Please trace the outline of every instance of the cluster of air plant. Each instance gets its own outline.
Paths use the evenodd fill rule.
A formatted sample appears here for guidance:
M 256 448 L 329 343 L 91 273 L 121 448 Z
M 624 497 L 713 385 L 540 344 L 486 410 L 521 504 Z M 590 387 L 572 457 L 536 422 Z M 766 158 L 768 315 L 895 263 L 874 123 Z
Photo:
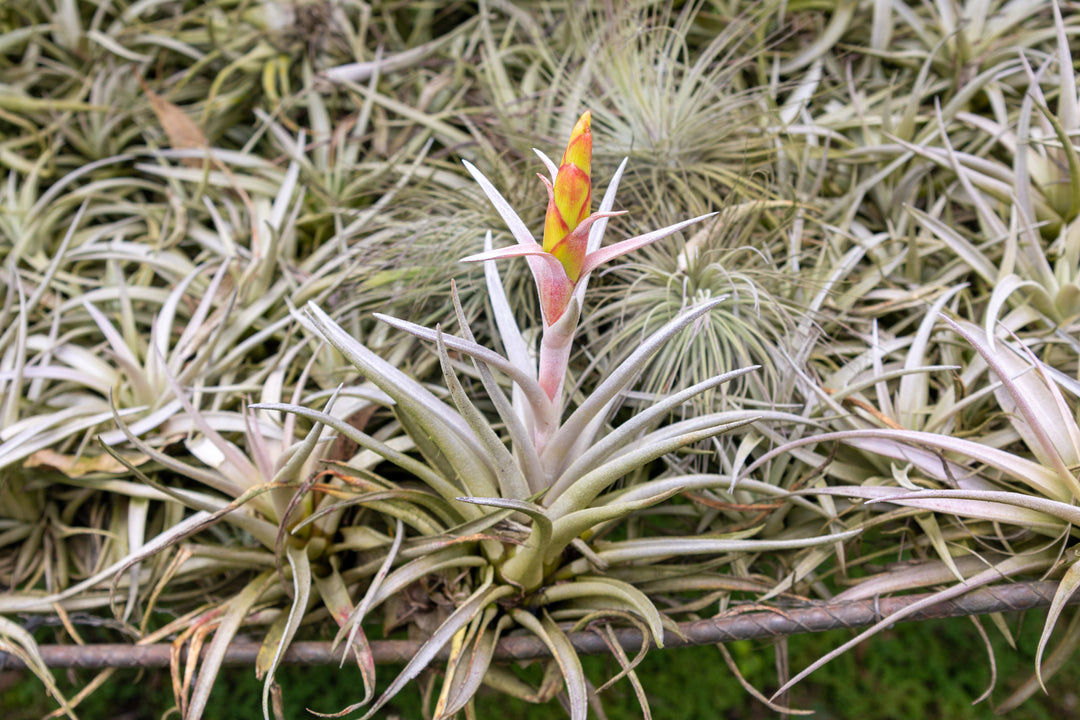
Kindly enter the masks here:
M 67 704 L 37 650 L 48 630 L 28 631 L 23 619 L 111 611 L 113 618 L 90 633 L 186 646 L 190 662 L 172 667 L 179 712 L 190 720 L 203 715 L 230 642 L 244 634 L 260 639 L 265 714 L 289 643 L 337 627 L 337 650 L 358 662 L 365 686 L 352 711 L 376 717 L 412 678 L 426 678 L 431 715 L 467 714 L 480 684 L 538 703 L 559 694 L 576 718 L 595 697 L 568 638 L 585 628 L 613 641 L 612 625 L 634 626 L 655 646 L 676 626 L 751 595 L 759 603 L 789 592 L 841 601 L 933 587 L 939 600 L 1001 579 L 1061 578 L 1039 645 L 1036 674 L 1005 705 L 1027 697 L 1080 646 L 1080 616 L 1065 606 L 1080 582 L 1075 550 L 1080 289 L 1080 110 L 1071 48 L 1078 18 L 1043 0 L 838 3 L 834 12 L 741 2 L 480 4 L 482 10 L 281 0 L 226 2 L 101 6 L 64 2 L 0 9 L 0 587 L 0 649 L 22 658 L 69 713 L 111 670 Z M 422 649 L 378 698 L 368 635 L 376 622 L 422 640 Z M 529 232 L 544 210 L 518 168 L 530 145 L 574 128 L 559 164 L 540 153 L 548 197 L 541 242 Z M 495 661 L 500 638 L 533 635 L 551 656 L 527 670 Z M 649 715 L 635 663 L 613 642 L 610 649 Z M 591 166 L 613 169 L 625 155 L 598 204 L 591 196 Z M 587 96 L 607 143 L 593 159 L 591 115 L 573 124 Z M 632 233 L 672 225 L 604 247 L 609 221 Z M 505 249 L 488 229 L 497 213 L 517 243 Z M 466 146 L 474 156 L 463 173 L 453 154 Z M 615 221 L 615 190 L 632 214 Z
M 857 600 L 918 588 L 946 586 L 921 603 L 883 620 L 791 679 L 781 692 L 841 652 L 924 606 L 1006 578 L 1054 577 L 1062 579 L 1040 637 L 1034 676 L 1003 704 L 1010 709 L 1043 686 L 1044 679 L 1062 667 L 1080 642 L 1076 618 L 1061 622 L 1080 579 L 1074 552 L 1080 436 L 1077 414 L 1076 282 L 1080 164 L 1072 135 L 1080 116 L 1067 25 L 1053 4 L 1055 53 L 1021 52 L 1006 58 L 971 82 L 996 107 L 992 119 L 965 110 L 970 93 L 936 105 L 921 129 L 898 129 L 881 144 L 860 146 L 856 154 L 889 160 L 853 193 L 878 196 L 894 227 L 864 240 L 861 250 L 877 261 L 863 287 L 873 289 L 847 306 L 869 317 L 861 344 L 827 347 L 829 362 L 816 378 L 800 378 L 809 413 L 825 419 L 831 430 L 780 443 L 746 467 L 747 477 L 774 458 L 790 456 L 821 470 L 830 486 L 803 490 L 802 494 L 834 499 L 849 528 L 886 526 L 903 520 L 919 528 L 905 550 L 922 560 L 893 571 L 856 579 L 835 600 Z M 926 196 L 921 176 L 947 177 L 949 184 L 940 196 Z M 1053 651 L 1043 663 L 1055 627 L 1064 627 Z M 1014 103 L 1008 98 L 1016 85 L 1026 91 Z
M 441 588 L 454 605 L 387 691 L 370 705 L 364 717 L 371 717 L 447 645 L 451 654 L 433 715 L 447 718 L 468 706 L 481 682 L 536 702 L 552 697 L 561 684 L 550 682 L 561 675 L 572 718 L 586 716 L 590 687 L 566 633 L 569 628 L 629 622 L 639 627 L 660 647 L 670 621 L 638 586 L 663 579 L 666 593 L 679 593 L 679 580 L 666 575 L 664 561 L 739 551 L 794 549 L 838 542 L 851 534 L 820 535 L 827 518 L 810 535 L 800 531 L 772 541 L 708 534 L 618 539 L 611 532 L 631 515 L 664 502 L 680 491 L 727 486 L 730 475 L 650 472 L 654 460 L 750 423 L 765 413 L 736 410 L 708 413 L 666 424 L 673 411 L 694 396 L 753 370 L 736 368 L 668 395 L 656 395 L 652 404 L 614 427 L 608 426 L 646 359 L 725 300 L 719 297 L 693 305 L 646 338 L 568 409 L 565 388 L 571 349 L 589 277 L 598 266 L 705 219 L 701 216 L 607 246 L 601 245 L 623 166 L 616 172 L 596 212 L 591 212 L 591 116 L 586 112 L 577 123 L 558 166 L 537 150 L 551 177 L 542 177 L 549 199 L 541 245 L 494 186 L 472 164 L 465 164 L 508 226 L 518 244 L 496 250 L 488 232 L 484 252 L 463 259 L 483 263 L 495 326 L 506 355 L 477 344 L 459 307 L 457 335 L 379 314 L 381 321 L 434 345 L 447 387 L 443 398 L 367 348 L 313 303 L 306 306 L 302 321 L 369 380 L 367 395 L 391 410 L 409 440 L 405 445 L 376 438 L 327 413 L 289 404 L 256 404 L 259 411 L 285 410 L 330 426 L 397 471 L 365 474 L 369 491 L 346 502 L 378 506 L 397 526 L 381 560 L 366 563 L 367 587 L 338 633 L 364 669 L 367 694 L 351 711 L 373 700 L 373 668 L 362 623 L 382 604 L 420 580 Z M 526 257 L 539 295 L 543 323 L 535 356 L 510 310 L 494 260 Z M 546 681 L 536 689 L 506 668 L 490 664 L 498 638 L 515 633 L 535 634 L 551 651 Z M 684 570 L 685 590 L 693 590 L 710 570 Z M 472 395 L 460 376 L 467 371 L 484 395 Z M 648 706 L 630 664 L 625 666 L 644 707 Z
M 21 656 L 68 710 L 39 654 L 34 636 L 6 617 L 77 611 L 110 613 L 120 636 L 200 645 L 213 632 L 215 638 L 199 669 L 175 667 L 178 704 L 187 718 L 201 715 L 228 644 L 245 624 L 271 623 L 259 669 L 271 682 L 280 656 L 273 651 L 296 632 L 314 586 L 312 562 L 319 568 L 318 594 L 329 613 L 340 613 L 348 599 L 339 576 L 325 569 L 341 514 L 309 519 L 347 483 L 334 477 L 311 478 L 336 451 L 295 416 L 248 410 L 246 400 L 297 401 L 334 367 L 323 368 L 290 314 L 290 306 L 347 295 L 360 306 L 377 296 L 382 309 L 422 305 L 395 290 L 407 284 L 426 287 L 446 270 L 434 260 L 399 271 L 394 260 L 404 233 L 390 213 L 379 214 L 425 158 L 430 143 L 423 127 L 388 160 L 361 140 L 381 120 L 359 117 L 334 139 L 333 150 L 308 147 L 309 131 L 286 132 L 277 119 L 257 111 L 243 151 L 213 144 L 194 113 L 163 97 L 187 97 L 192 85 L 174 96 L 151 78 L 139 89 L 135 76 L 92 65 L 84 83 L 86 112 L 67 130 L 71 151 L 29 163 L 4 150 L 5 179 L 0 196 L 0 429 L 0 615 L 0 647 Z M 334 112 L 316 92 L 308 92 L 311 131 L 325 141 Z M 27 118 L 49 124 L 53 107 L 37 98 L 23 108 Z M 49 96 L 48 78 L 29 73 L 30 92 Z M 357 185 L 380 199 L 373 207 L 356 208 Z M 250 611 L 263 603 L 283 602 L 293 612 L 254 613 Z M 396 359 L 411 353 L 416 343 L 396 343 Z M 347 418 L 353 406 L 346 397 L 334 405 Z M 176 616 L 158 628 L 161 609 Z M 279 166 L 257 153 L 284 156 Z M 288 596 L 292 578 L 303 589 Z M 200 51 L 177 42 L 182 54 Z M 184 39 L 198 47 L 197 31 Z

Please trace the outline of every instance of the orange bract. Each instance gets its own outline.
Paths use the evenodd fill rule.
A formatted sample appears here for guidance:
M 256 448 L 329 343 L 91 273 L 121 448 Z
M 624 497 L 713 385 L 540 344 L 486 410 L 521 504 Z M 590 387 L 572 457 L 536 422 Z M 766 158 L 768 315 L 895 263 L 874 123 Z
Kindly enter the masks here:
M 579 277 L 586 249 L 587 233 L 575 233 L 575 229 L 589 216 L 591 207 L 591 158 L 592 152 L 591 113 L 587 110 L 576 123 L 565 151 L 553 185 L 544 180 L 550 191 L 543 240 L 543 249 L 558 257 L 572 283 Z

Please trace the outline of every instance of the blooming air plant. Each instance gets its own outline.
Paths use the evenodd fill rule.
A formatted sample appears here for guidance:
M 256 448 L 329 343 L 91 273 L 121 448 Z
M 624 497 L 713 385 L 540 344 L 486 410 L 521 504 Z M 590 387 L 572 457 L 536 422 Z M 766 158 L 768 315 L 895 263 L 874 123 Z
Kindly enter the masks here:
M 594 695 L 567 631 L 589 628 L 607 638 L 647 715 L 647 702 L 630 660 L 611 634 L 612 624 L 636 626 L 657 646 L 663 646 L 665 629 L 678 630 L 643 589 L 660 582 L 666 595 L 695 589 L 725 561 L 700 562 L 701 557 L 829 545 L 853 534 L 789 534 L 779 541 L 693 533 L 611 540 L 619 524 L 685 490 L 728 487 L 731 474 L 683 475 L 674 470 L 656 471 L 653 461 L 776 413 L 727 410 L 670 423 L 671 412 L 695 396 L 754 369 L 735 369 L 673 394 L 661 396 L 614 428 L 609 423 L 644 364 L 670 339 L 707 315 L 723 298 L 691 306 L 647 338 L 619 364 L 606 372 L 572 410 L 565 408 L 564 381 L 590 273 L 600 265 L 706 219 L 706 215 L 606 246 L 602 244 L 625 159 L 612 178 L 596 212 L 591 212 L 591 118 L 588 111 L 578 120 L 559 166 L 537 150 L 551 177 L 542 177 L 549 197 L 542 245 L 497 190 L 471 163 L 464 163 L 518 241 L 514 246 L 494 250 L 490 231 L 483 252 L 463 261 L 483 264 L 495 323 L 505 355 L 476 343 L 455 295 L 458 335 L 379 314 L 381 322 L 434 344 L 447 390 L 442 397 L 367 348 L 313 303 L 300 316 L 306 327 L 341 353 L 371 384 L 352 391 L 391 409 L 408 437 L 389 440 L 363 432 L 336 415 L 291 404 L 259 404 L 255 409 L 287 410 L 328 426 L 384 460 L 387 473 L 364 472 L 362 485 L 370 491 L 349 500 L 385 516 L 391 532 L 366 545 L 356 569 L 342 573 L 362 591 L 348 617 L 341 617 L 338 639 L 357 658 L 366 686 L 364 698 L 341 714 L 364 708 L 369 718 L 438 657 L 449 658 L 431 715 L 442 719 L 470 709 L 480 684 L 539 703 L 561 693 L 573 719 L 584 718 Z M 423 586 L 429 598 L 437 587 L 443 604 L 431 607 L 422 647 L 380 697 L 374 698 L 374 666 L 363 621 L 412 587 Z M 495 261 L 519 257 L 527 260 L 539 294 L 543 323 L 539 352 L 532 352 L 510 309 Z M 523 634 L 536 636 L 551 653 L 538 688 L 493 659 L 499 638 Z M 478 406 L 459 377 L 465 358 L 487 397 Z

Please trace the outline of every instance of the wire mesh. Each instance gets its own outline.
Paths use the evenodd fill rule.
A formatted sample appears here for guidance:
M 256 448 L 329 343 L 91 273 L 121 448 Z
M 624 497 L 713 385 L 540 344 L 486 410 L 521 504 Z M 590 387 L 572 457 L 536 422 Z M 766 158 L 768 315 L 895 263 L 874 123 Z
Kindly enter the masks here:
M 794 606 L 739 606 L 713 617 L 679 624 L 681 635 L 668 631 L 665 636 L 665 648 L 730 642 L 745 639 L 777 637 L 843 628 L 860 628 L 876 623 L 929 598 L 933 594 L 913 594 L 839 603 L 815 602 Z M 1057 583 L 1041 581 L 984 587 L 946 601 L 931 604 L 904 617 L 901 622 L 1027 610 L 1048 607 L 1057 589 Z M 44 662 L 52 668 L 144 668 L 169 666 L 172 644 L 99 644 L 95 645 L 40 645 L 39 649 Z M 334 650 L 329 642 L 302 641 L 292 643 L 283 657 L 285 664 L 322 665 L 341 662 L 341 648 Z M 501 638 L 496 650 L 496 659 L 522 660 L 548 656 L 548 651 L 540 639 L 531 636 Z M 374 640 L 370 644 L 376 664 L 406 663 L 419 649 L 423 641 Z M 229 648 L 224 663 L 234 665 L 253 665 L 261 644 L 251 640 L 236 639 Z M 602 654 L 610 652 L 600 633 L 586 630 L 568 634 L 573 645 L 581 654 Z M 644 639 L 641 631 L 633 628 L 615 629 L 616 640 L 625 648 L 632 651 L 641 647 Z M 0 669 L 20 667 L 22 663 L 14 656 L 0 651 Z M 1080 594 L 1070 598 L 1070 604 L 1080 604 Z M 187 654 L 182 651 L 180 662 L 185 662 Z

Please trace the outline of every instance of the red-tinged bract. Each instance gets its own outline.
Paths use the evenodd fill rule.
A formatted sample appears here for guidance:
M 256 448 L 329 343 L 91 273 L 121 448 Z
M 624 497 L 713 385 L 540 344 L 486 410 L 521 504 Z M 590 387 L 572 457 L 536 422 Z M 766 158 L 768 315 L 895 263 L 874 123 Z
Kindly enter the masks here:
M 575 282 L 579 278 L 587 247 L 588 227 L 582 227 L 582 222 L 590 215 L 591 201 L 591 162 L 592 150 L 591 113 L 587 110 L 575 125 L 553 184 L 541 176 L 548 189 L 549 197 L 543 239 L 543 249 L 557 258 L 561 262 L 570 281 Z

